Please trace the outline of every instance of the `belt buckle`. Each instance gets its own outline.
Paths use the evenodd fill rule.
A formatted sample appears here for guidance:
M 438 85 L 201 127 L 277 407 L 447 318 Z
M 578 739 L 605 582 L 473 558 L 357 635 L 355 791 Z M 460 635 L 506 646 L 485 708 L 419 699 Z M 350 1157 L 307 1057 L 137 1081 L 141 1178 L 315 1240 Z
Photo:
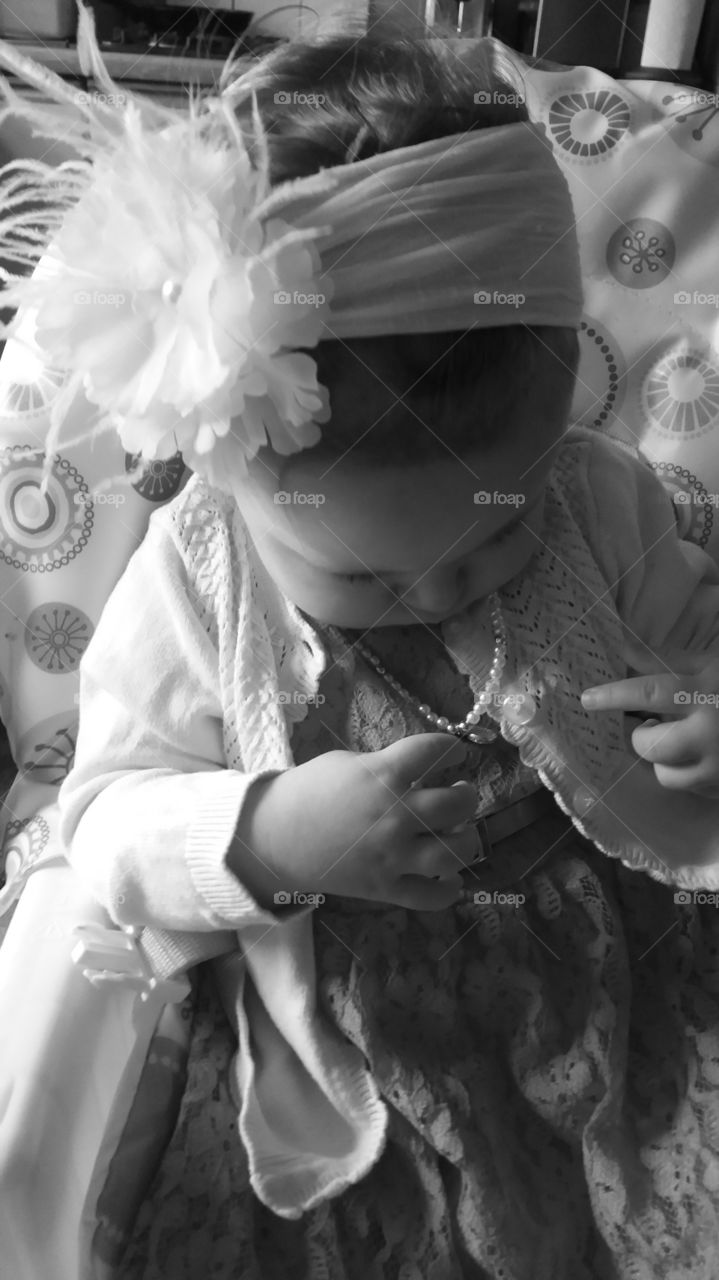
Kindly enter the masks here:
M 481 839 L 483 852 L 482 856 L 476 859 L 469 866 L 475 866 L 480 865 L 491 857 L 493 851 L 493 847 L 488 825 L 484 817 L 475 818 L 475 824 Z

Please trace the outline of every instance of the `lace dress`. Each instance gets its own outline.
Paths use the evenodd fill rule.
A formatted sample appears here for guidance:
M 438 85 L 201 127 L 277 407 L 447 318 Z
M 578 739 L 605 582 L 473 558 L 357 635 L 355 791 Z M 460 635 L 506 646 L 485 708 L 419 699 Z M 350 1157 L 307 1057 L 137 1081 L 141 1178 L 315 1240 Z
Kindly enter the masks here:
M 326 1013 L 364 1053 L 391 1112 L 386 1152 L 363 1181 L 295 1222 L 279 1219 L 251 1191 L 228 1084 L 233 1038 L 206 969 L 199 985 L 186 1089 L 176 1130 L 139 1216 L 120 1280 L 540 1280 L 717 1280 L 719 1254 L 719 913 L 713 903 L 675 901 L 674 891 L 599 854 L 557 810 L 501 845 L 475 876 L 484 897 L 435 913 L 331 897 L 313 914 L 319 999 Z M 297 764 L 340 745 L 371 751 L 428 726 L 365 664 L 326 639 L 331 657 L 317 703 L 292 733 Z M 424 628 L 390 628 L 381 634 L 386 664 L 404 684 L 451 718 L 461 718 L 472 704 L 468 684 Z M 537 787 L 538 779 L 503 740 L 480 747 L 446 781 L 469 776 L 477 785 L 478 811 L 484 813 Z

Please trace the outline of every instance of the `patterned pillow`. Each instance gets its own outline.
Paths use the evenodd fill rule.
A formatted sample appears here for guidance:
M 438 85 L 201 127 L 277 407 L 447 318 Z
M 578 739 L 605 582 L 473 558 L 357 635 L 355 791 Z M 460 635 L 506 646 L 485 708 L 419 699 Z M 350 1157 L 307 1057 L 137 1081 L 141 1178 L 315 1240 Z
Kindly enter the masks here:
M 104 476 L 122 474 L 134 461 L 107 432 L 90 447 L 72 448 L 55 455 L 48 491 L 44 497 L 40 489 L 42 455 L 31 452 L 45 437 L 50 406 L 60 384 L 59 376 L 44 367 L 34 344 L 34 319 L 28 311 L 18 338 L 7 342 L 0 365 L 0 716 L 6 729 L 18 774 L 4 805 L 1 843 L 6 864 L 7 883 L 0 891 L 0 916 L 13 903 L 28 871 L 53 852 L 56 794 L 73 761 L 78 721 L 78 668 L 105 602 L 144 535 L 153 510 L 170 500 L 184 486 L 190 474 L 180 455 L 153 465 L 150 476 L 130 487 L 102 493 L 98 487 Z M 80 396 L 72 407 L 74 423 L 93 410 Z
M 527 106 L 531 117 L 541 120 L 568 181 L 575 208 L 585 291 L 585 308 L 580 335 L 581 361 L 573 408 L 575 418 L 641 450 L 673 498 L 680 536 L 702 546 L 719 561 L 719 523 L 714 515 L 719 501 L 719 277 L 716 271 L 716 211 L 719 206 L 719 96 L 662 82 L 616 81 L 596 69 L 581 67 L 524 70 Z

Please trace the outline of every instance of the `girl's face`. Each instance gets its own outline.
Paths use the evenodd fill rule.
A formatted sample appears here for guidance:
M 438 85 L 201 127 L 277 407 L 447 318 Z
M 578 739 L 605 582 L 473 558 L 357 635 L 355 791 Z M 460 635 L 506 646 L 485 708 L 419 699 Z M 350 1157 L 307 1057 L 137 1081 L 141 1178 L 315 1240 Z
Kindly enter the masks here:
M 505 584 L 522 571 L 541 544 L 545 485 L 565 426 L 565 418 L 551 424 L 538 425 L 530 441 L 513 431 L 505 444 L 459 459 L 449 453 L 442 461 L 405 465 L 379 465 L 353 461 L 351 453 L 335 464 L 312 459 L 312 451 L 295 455 L 281 486 L 277 467 L 261 455 L 251 463 L 248 478 L 237 483 L 235 493 L 257 553 L 281 592 L 317 622 L 355 629 L 434 623 L 447 619 Z

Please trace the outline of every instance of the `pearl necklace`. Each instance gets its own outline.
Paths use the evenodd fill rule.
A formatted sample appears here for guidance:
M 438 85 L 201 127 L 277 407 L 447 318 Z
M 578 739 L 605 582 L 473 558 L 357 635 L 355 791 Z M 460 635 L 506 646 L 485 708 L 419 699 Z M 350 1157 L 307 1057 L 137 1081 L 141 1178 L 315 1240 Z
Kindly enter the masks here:
M 489 597 L 494 638 L 494 651 L 488 679 L 476 698 L 471 712 L 460 722 L 452 722 L 446 717 L 438 714 L 408 691 L 385 667 L 377 656 L 360 641 L 349 641 L 337 627 L 327 627 L 328 631 L 349 647 L 356 647 L 360 653 L 401 697 L 410 702 L 424 719 L 437 730 L 450 733 L 475 743 L 494 741 L 499 736 L 496 728 L 480 727 L 478 723 L 497 694 L 506 662 L 507 650 L 506 629 L 497 593 L 493 592 Z

